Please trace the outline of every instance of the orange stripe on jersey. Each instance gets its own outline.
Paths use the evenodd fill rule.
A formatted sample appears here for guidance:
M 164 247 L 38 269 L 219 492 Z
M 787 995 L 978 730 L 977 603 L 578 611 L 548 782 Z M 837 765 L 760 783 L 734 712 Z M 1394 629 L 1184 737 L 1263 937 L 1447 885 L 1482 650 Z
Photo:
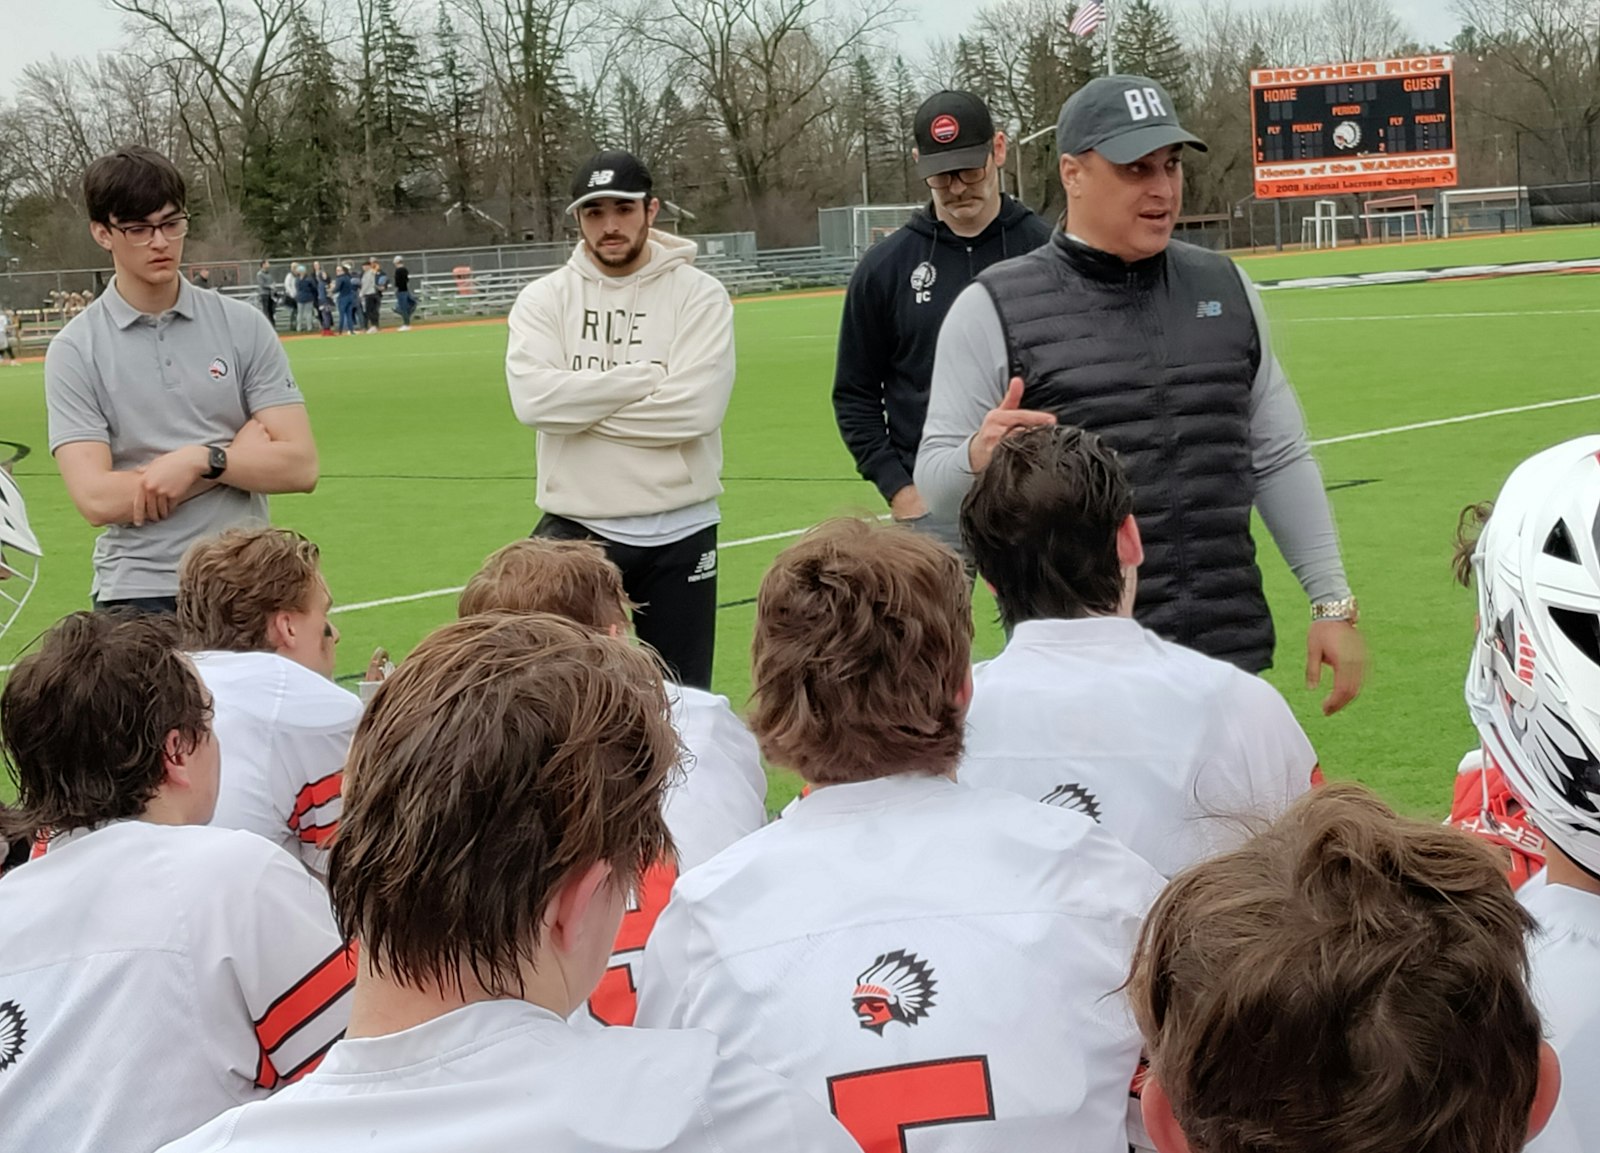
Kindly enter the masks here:
M 289 1037 L 345 994 L 353 985 L 355 978 L 355 948 L 339 949 L 276 1001 L 256 1024 L 256 1033 L 264 1053 L 271 1054 Z
M 1325 777 L 1320 762 L 1313 766 L 1310 775 L 1310 783 L 1312 787 L 1321 787 L 1325 782 Z
M 35 837 L 29 856 L 29 860 L 38 860 L 47 854 L 49 842 L 49 834 L 47 830 L 41 830 Z
M 331 822 L 327 824 L 305 827 L 298 830 L 296 834 L 301 841 L 314 845 L 320 848 L 326 847 L 328 842 L 337 830 L 338 822 Z
M 339 1037 L 333 1039 L 282 1078 L 283 1083 L 291 1084 L 310 1074 L 318 1068 L 331 1048 L 343 1036 L 342 1032 Z
M 342 782 L 342 769 L 329 774 L 317 781 L 307 784 L 297 795 L 296 802 L 287 822 L 291 829 L 298 829 L 302 817 L 313 808 L 326 803 L 339 796 Z
M 262 1051 L 259 1058 L 257 1071 L 255 1077 L 255 1085 L 270 1092 L 280 1085 L 280 1078 L 275 1067 L 266 1053 Z

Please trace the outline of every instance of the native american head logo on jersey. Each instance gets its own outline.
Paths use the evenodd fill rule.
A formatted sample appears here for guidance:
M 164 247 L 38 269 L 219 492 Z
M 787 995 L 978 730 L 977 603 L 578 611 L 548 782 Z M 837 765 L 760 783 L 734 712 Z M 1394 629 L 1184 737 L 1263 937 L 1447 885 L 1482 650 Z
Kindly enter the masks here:
M 897 950 L 879 956 L 858 978 L 852 1000 L 861 1027 L 882 1036 L 885 1027 L 894 1020 L 911 1027 L 927 1015 L 934 1004 L 935 983 L 931 966 L 912 953 Z
M 12 1000 L 0 1004 L 0 1073 L 15 1064 L 21 1053 L 27 1038 L 26 1027 L 26 1019 L 20 1007 Z

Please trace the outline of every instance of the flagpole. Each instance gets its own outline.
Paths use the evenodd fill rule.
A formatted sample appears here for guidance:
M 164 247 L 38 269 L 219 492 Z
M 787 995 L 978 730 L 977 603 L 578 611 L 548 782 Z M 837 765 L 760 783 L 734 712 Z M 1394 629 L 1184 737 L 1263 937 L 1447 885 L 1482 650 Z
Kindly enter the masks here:
M 1112 76 L 1116 74 L 1114 54 L 1115 8 L 1111 0 L 1105 0 L 1106 21 L 1105 25 L 1106 39 L 1106 60 L 1107 76 Z

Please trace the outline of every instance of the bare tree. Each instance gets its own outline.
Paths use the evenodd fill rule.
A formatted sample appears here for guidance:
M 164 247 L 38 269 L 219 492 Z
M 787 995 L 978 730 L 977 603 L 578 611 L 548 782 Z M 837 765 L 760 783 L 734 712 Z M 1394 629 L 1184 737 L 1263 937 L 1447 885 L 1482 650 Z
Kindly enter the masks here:
M 1471 111 L 1488 121 L 1505 125 L 1519 135 L 1519 150 L 1523 140 L 1536 146 L 1540 172 L 1536 178 L 1562 180 L 1592 179 L 1600 164 L 1595 154 L 1600 116 L 1600 0 L 1454 0 L 1452 10 L 1468 24 L 1460 45 L 1475 54 L 1480 84 L 1468 89 L 1464 98 Z
M 1326 51 L 1331 61 L 1360 61 L 1385 58 L 1399 51 L 1408 38 L 1390 0 L 1323 0 L 1318 13 Z
M 771 234 L 783 209 L 772 196 L 778 170 L 805 132 L 831 112 L 838 95 L 827 82 L 848 69 L 856 52 L 900 19 L 896 0 L 863 0 L 845 12 L 834 12 L 821 0 L 668 0 L 639 11 L 631 22 L 635 36 L 680 61 L 686 77 L 697 88 L 723 131 L 735 175 L 741 184 L 745 205 L 759 231 Z
M 486 64 L 504 114 L 502 130 L 509 132 L 505 172 L 512 234 L 521 233 L 527 222 L 527 203 L 535 203 L 542 237 L 557 235 L 557 189 L 563 173 L 562 129 L 572 54 L 588 30 L 588 20 L 598 14 L 578 0 L 457 0 L 458 7 L 479 33 Z
M 112 5 L 127 14 L 135 34 L 159 33 L 159 55 L 151 74 L 165 78 L 174 95 L 182 98 L 182 122 L 196 152 L 215 165 L 222 199 L 238 201 L 254 152 L 266 138 L 263 110 L 271 88 L 285 79 L 290 62 L 284 47 L 293 20 L 302 15 L 308 0 L 111 0 Z

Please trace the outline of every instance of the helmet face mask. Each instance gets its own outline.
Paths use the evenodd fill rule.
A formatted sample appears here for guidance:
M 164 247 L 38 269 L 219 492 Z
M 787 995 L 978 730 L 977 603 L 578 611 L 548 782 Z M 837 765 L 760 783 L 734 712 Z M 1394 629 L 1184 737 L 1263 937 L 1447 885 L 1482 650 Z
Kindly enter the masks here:
M 29 524 L 20 490 L 8 472 L 0 468 L 0 637 L 4 636 L 20 614 L 36 586 L 42 557 L 42 549 Z
M 1600 437 L 1590 436 L 1547 449 L 1521 464 L 1507 481 L 1472 558 L 1479 599 L 1478 635 L 1467 679 L 1466 700 L 1487 752 L 1504 771 L 1508 784 L 1548 838 L 1584 869 L 1600 875 L 1600 456 Z

